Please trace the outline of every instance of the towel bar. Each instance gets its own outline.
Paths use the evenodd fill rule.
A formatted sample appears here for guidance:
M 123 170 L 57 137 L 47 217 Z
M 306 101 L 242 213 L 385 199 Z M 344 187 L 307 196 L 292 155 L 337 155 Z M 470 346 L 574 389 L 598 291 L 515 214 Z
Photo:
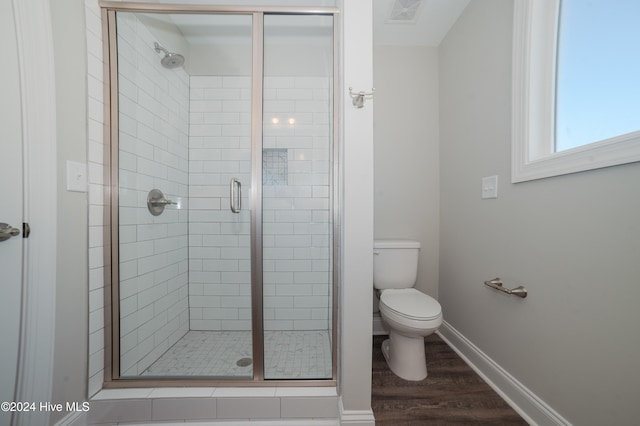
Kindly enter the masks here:
M 495 278 L 488 281 L 484 281 L 485 285 L 492 288 L 508 294 L 517 296 L 523 298 L 527 298 L 527 290 L 523 286 L 519 286 L 513 289 L 509 289 L 502 287 L 503 284 L 500 278 Z

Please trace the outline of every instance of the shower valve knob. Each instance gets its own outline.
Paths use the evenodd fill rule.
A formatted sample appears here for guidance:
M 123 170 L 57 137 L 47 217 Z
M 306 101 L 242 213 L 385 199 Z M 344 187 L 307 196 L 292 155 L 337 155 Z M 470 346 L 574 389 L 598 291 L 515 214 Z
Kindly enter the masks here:
M 163 213 L 166 206 L 169 205 L 177 205 L 177 203 L 173 201 L 166 199 L 164 195 L 160 190 L 156 189 L 152 189 L 149 193 L 147 199 L 147 206 L 149 211 L 153 216 L 157 216 Z

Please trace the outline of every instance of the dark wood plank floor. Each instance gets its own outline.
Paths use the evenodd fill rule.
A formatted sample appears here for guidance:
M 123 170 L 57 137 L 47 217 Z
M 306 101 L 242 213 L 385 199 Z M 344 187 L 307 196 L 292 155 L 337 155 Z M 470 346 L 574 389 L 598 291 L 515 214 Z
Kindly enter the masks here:
M 377 425 L 527 425 L 525 421 L 488 385 L 437 335 L 433 334 L 425 338 L 425 342 L 428 376 L 425 380 L 417 382 L 406 381 L 393 374 L 388 367 L 381 350 L 381 344 L 388 336 L 374 336 L 373 349 L 372 405 Z

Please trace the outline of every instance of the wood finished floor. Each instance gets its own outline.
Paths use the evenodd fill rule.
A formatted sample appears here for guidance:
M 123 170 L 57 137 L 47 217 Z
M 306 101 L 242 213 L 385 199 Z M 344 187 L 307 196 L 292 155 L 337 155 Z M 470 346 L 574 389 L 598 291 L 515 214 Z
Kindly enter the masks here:
M 528 425 L 525 421 L 450 348 L 438 335 L 434 334 L 425 338 L 425 342 L 428 376 L 425 380 L 417 382 L 406 381 L 393 374 L 388 367 L 381 350 L 381 344 L 388 336 L 374 336 L 373 344 L 372 405 L 377 425 Z

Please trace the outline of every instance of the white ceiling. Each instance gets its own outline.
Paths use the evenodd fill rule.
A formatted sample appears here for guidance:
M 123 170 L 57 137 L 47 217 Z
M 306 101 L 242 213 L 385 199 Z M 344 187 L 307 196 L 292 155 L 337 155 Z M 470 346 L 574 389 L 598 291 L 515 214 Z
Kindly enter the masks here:
M 404 23 L 388 22 L 393 6 L 397 0 L 373 0 L 373 13 L 374 45 L 395 45 L 438 46 L 451 27 L 458 19 L 470 0 L 422 0 L 414 21 Z
M 373 29 L 375 45 L 418 46 L 438 46 L 468 4 L 470 0 L 373 0 Z M 228 40 L 235 37 L 250 37 L 251 25 L 250 20 L 247 16 L 211 15 L 183 15 L 175 14 L 172 19 L 181 29 L 186 38 L 192 43 L 200 44 L 221 36 Z M 309 35 L 326 36 L 327 23 L 323 21 L 313 23 L 305 22 L 303 27 L 293 26 L 287 20 L 280 22 L 274 20 L 278 17 L 272 17 L 273 22 L 270 27 L 275 28 L 280 24 L 283 36 L 289 34 L 295 39 L 294 33 Z M 415 19 L 406 22 L 390 21 L 391 11 L 397 1 L 407 4 L 414 2 L 420 2 Z M 198 0 L 170 0 L 174 3 L 183 2 L 198 3 Z M 296 2 L 301 0 L 277 0 L 281 3 L 285 1 Z M 315 0 L 329 3 L 336 0 Z M 215 0 L 207 0 L 208 5 Z M 255 0 L 235 0 L 239 2 Z

